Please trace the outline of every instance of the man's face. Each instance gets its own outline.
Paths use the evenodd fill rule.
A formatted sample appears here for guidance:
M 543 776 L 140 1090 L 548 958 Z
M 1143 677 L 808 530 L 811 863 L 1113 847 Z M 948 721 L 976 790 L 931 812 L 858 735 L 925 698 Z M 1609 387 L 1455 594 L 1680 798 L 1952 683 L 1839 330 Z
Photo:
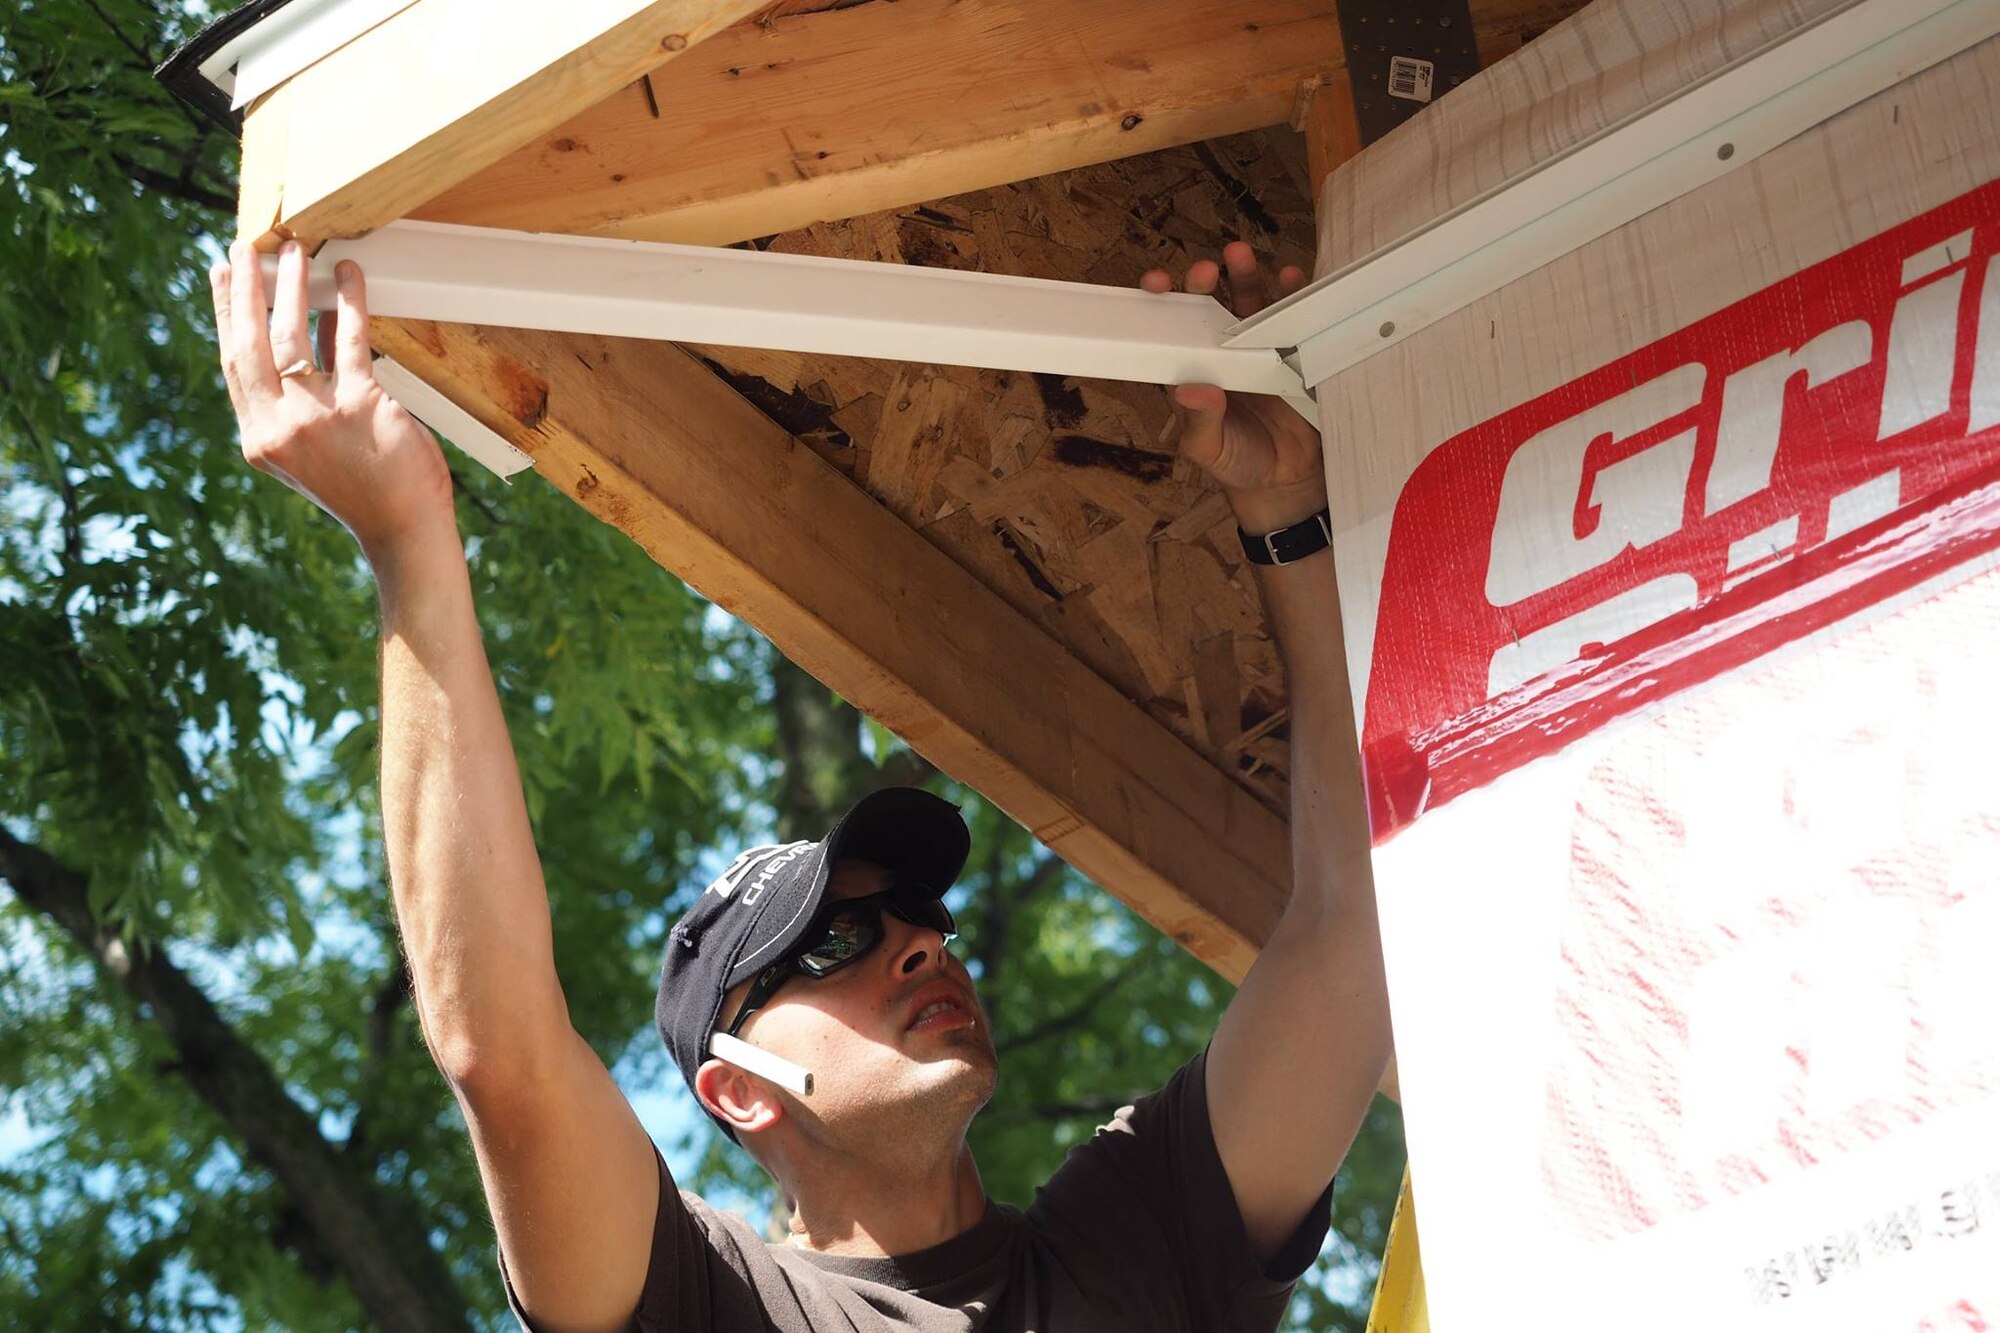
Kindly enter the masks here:
M 885 910 L 881 915 L 883 938 L 862 957 L 822 979 L 793 975 L 738 1033 L 744 1039 L 813 1071 L 814 1096 L 799 1101 L 792 1117 L 807 1134 L 835 1139 L 854 1134 L 909 1133 L 926 1124 L 956 1121 L 960 1129 L 992 1095 L 998 1068 L 989 1023 L 963 964 L 945 949 L 938 931 L 912 924 Z M 888 873 L 866 862 L 844 861 L 834 866 L 828 900 L 866 897 L 889 888 Z M 722 1027 L 737 1013 L 752 982 L 746 981 L 731 991 L 722 1009 Z

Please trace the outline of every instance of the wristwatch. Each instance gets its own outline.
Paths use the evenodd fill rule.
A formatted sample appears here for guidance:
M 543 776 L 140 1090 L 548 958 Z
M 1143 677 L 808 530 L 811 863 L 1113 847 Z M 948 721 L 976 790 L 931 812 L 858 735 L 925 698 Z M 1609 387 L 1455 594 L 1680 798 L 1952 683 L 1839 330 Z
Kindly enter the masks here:
M 1254 535 L 1238 527 L 1238 534 L 1246 557 L 1251 563 L 1266 566 L 1282 566 L 1297 562 L 1328 547 L 1331 541 L 1330 509 L 1323 509 L 1317 513 L 1286 528 L 1266 534 Z

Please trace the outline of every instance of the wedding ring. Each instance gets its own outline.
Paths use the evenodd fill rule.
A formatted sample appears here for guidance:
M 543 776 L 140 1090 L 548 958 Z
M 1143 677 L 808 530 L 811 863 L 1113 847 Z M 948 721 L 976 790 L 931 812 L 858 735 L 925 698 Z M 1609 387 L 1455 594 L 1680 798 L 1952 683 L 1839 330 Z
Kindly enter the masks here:
M 278 376 L 281 380 L 314 375 L 317 371 L 313 361 L 309 359 L 302 358 L 278 371 Z

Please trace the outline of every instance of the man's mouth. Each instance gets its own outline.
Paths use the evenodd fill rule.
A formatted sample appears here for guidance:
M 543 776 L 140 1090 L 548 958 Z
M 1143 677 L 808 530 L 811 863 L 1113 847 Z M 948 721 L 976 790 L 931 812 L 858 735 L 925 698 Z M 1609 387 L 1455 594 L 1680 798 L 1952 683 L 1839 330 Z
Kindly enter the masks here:
M 977 1019 L 969 1006 L 953 994 L 934 994 L 922 1000 L 906 1027 L 910 1031 L 940 1030 L 972 1025 Z

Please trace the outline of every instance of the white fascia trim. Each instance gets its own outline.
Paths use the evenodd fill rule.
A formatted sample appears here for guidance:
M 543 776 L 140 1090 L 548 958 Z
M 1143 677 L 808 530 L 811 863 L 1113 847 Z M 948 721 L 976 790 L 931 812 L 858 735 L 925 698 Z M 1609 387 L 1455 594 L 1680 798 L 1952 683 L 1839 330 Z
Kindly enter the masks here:
M 412 4 L 416 0 L 292 0 L 218 48 L 199 67 L 202 75 L 231 98 L 232 108 L 240 108 Z
M 1780 39 L 1388 246 L 1318 281 L 1229 330 L 1227 346 L 1279 348 L 1312 386 L 1576 248 L 1732 170 L 1845 109 L 2000 31 L 2000 4 L 1992 0 L 1856 0 L 1851 4 Z
M 309 300 L 321 310 L 333 301 L 332 267 L 344 258 L 358 261 L 366 275 L 370 311 L 388 316 L 1080 376 L 1160 384 L 1211 383 L 1230 390 L 1284 396 L 1311 420 L 1316 409 L 1299 378 L 1272 348 L 1222 346 L 1234 317 L 1212 297 L 811 256 L 399 221 L 356 241 L 329 242 L 312 261 Z
M 503 479 L 533 466 L 533 458 L 487 427 L 396 360 L 385 355 L 376 358 L 373 365 L 374 376 L 391 398 L 425 425 Z

